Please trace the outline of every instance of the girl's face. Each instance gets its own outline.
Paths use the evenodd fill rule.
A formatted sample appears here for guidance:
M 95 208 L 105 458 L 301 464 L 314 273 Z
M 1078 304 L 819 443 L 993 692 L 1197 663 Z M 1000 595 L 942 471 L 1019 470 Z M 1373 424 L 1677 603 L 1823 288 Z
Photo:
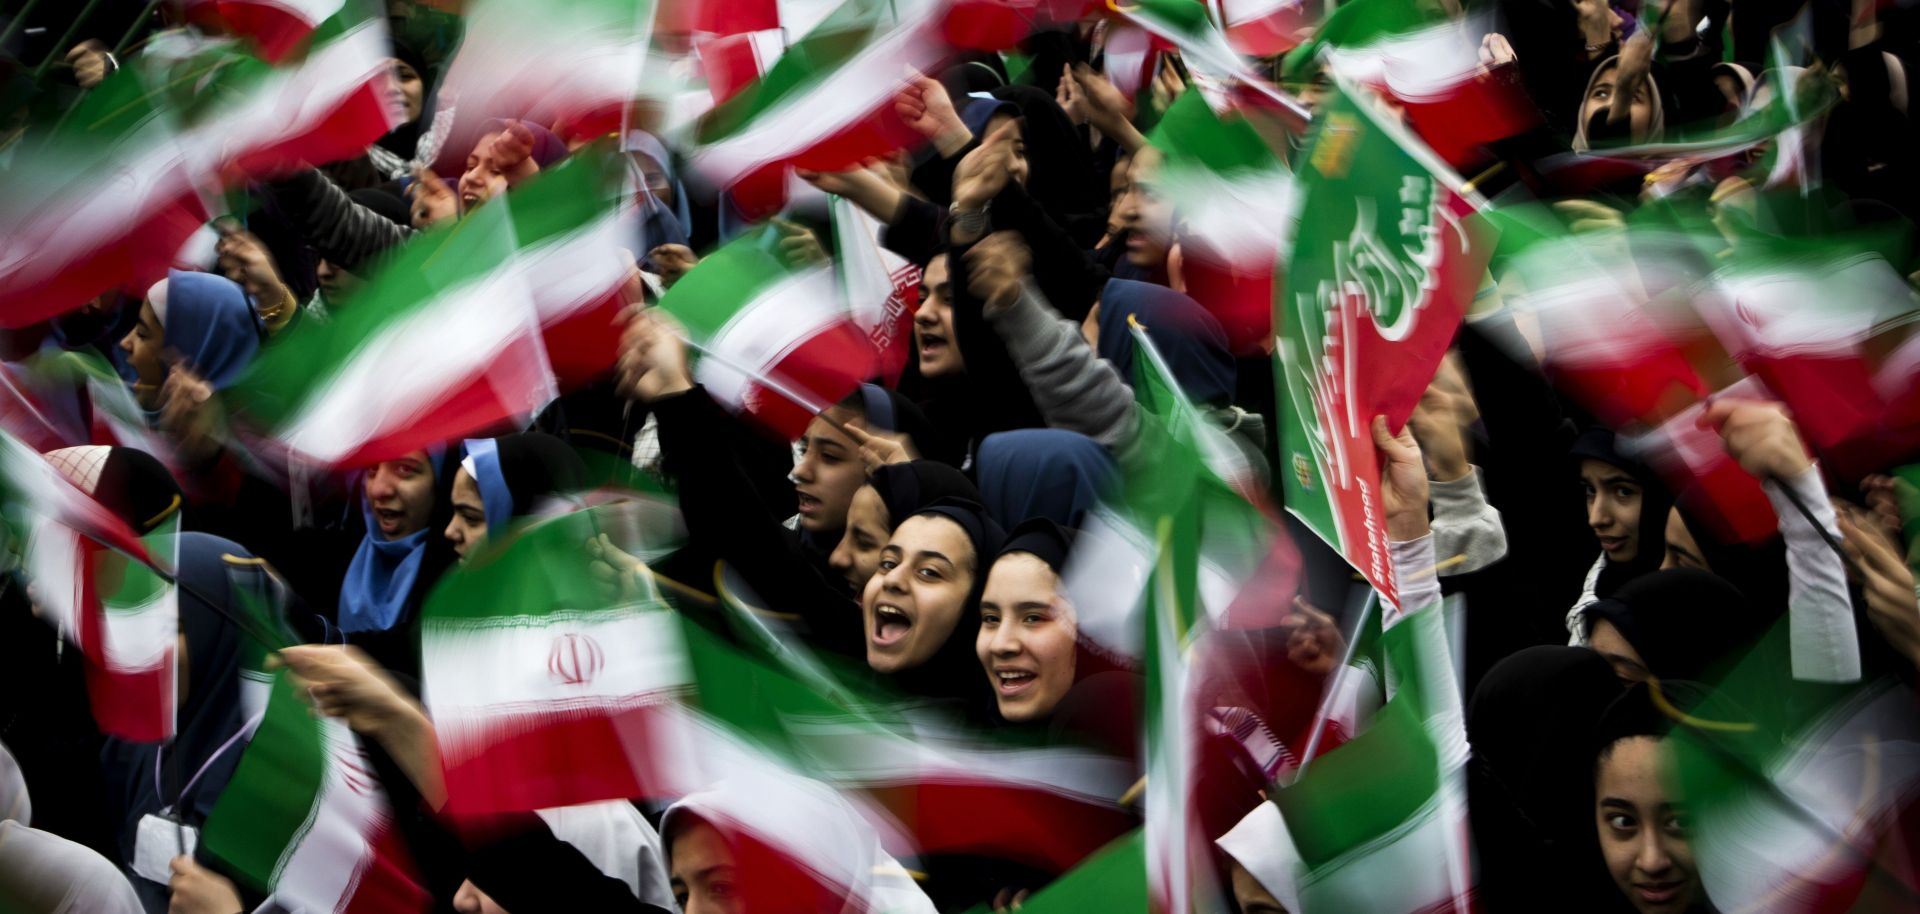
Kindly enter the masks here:
M 1059 595 L 1059 576 L 1041 559 L 1030 553 L 1014 552 L 996 561 L 988 577 L 980 606 L 981 626 L 976 642 L 976 652 L 993 688 L 999 711 L 1008 721 L 1023 722 L 1043 719 L 1049 716 L 1074 683 L 1077 625 L 1070 606 Z
M 1174 242 L 1174 210 L 1172 202 L 1159 193 L 1154 184 L 1157 167 L 1151 155 L 1135 155 L 1130 162 L 1128 184 L 1117 203 L 1119 224 L 1127 230 L 1126 255 L 1128 262 L 1141 268 L 1156 269 L 1163 267 Z
M 1677 507 L 1670 509 L 1665 530 L 1665 557 L 1661 566 L 1662 570 L 1673 568 L 1696 568 L 1702 570 L 1710 570 L 1703 553 L 1691 533 Z
M 857 490 L 848 506 L 846 527 L 840 542 L 829 557 L 829 566 L 845 575 L 852 594 L 862 594 L 866 584 L 878 567 L 881 551 L 889 537 L 890 518 L 885 503 L 871 485 L 863 485 Z
M 1589 524 L 1610 562 L 1630 562 L 1637 556 L 1642 545 L 1639 541 L 1639 525 L 1644 493 L 1642 486 L 1631 474 L 1603 461 L 1589 458 L 1581 461 L 1580 475 L 1585 493 Z
M 824 417 L 818 416 L 811 420 L 798 442 L 798 455 L 791 476 L 795 485 L 799 527 L 809 531 L 830 531 L 842 529 L 846 523 L 849 505 L 858 489 L 864 485 L 865 473 L 858 446 Z M 836 407 L 826 413 L 843 425 L 864 425 L 857 417 Z
M 923 274 L 919 306 L 915 313 L 913 323 L 919 370 L 922 376 L 930 378 L 964 373 L 965 365 L 955 337 L 951 303 L 950 271 L 947 256 L 942 254 L 932 258 Z
M 928 662 L 950 637 L 966 607 L 977 566 L 972 544 L 964 530 L 950 519 L 935 515 L 917 515 L 902 522 L 880 553 L 876 571 L 865 585 L 862 608 L 867 638 L 867 661 L 874 671 L 890 675 Z
M 472 476 L 463 467 L 458 469 L 452 485 L 451 498 L 453 515 L 443 533 L 452 544 L 455 552 L 463 559 L 485 540 L 488 531 L 482 497 Z
M 435 502 L 434 479 L 432 465 L 425 451 L 417 451 L 402 457 L 376 464 L 368 473 L 365 482 L 365 493 L 373 511 L 377 534 L 387 540 L 399 540 L 427 527 Z
M 1024 134 L 1014 140 L 1013 149 L 1013 159 L 1010 165 L 1009 174 L 1016 183 L 1023 187 L 1027 187 L 1030 171 L 1026 151 Z M 982 136 L 989 136 L 1006 122 L 1015 119 L 1014 115 L 1003 112 L 990 117 Z
M 150 303 L 142 301 L 138 322 L 118 344 L 127 355 L 128 363 L 135 371 L 138 379 L 134 386 L 135 397 L 144 408 L 153 409 L 157 404 L 160 388 L 169 372 L 161 354 L 164 346 L 163 328 Z
M 1582 123 L 1590 123 L 1594 114 L 1610 107 L 1613 103 L 1616 86 L 1617 64 L 1609 64 L 1599 72 L 1583 102 L 1581 113 Z M 1629 114 L 1630 138 L 1636 143 L 1647 141 L 1651 125 L 1653 108 L 1650 82 L 1642 79 L 1630 103 Z
M 1596 825 L 1606 868 L 1621 892 L 1640 914 L 1678 914 L 1689 910 L 1702 893 L 1688 838 L 1685 817 L 1664 784 L 1661 768 L 1666 762 L 1662 741 L 1649 735 L 1621 739 L 1602 754 L 1596 775 Z
M 424 89 L 422 77 L 410 64 L 396 58 L 390 60 L 391 68 L 390 97 L 396 106 L 402 108 L 404 112 L 403 123 L 415 121 L 420 115 L 422 110 Z
M 646 189 L 660 203 L 670 211 L 674 208 L 676 201 L 672 183 L 663 165 L 649 155 L 635 151 L 632 155 L 640 174 L 640 179 Z

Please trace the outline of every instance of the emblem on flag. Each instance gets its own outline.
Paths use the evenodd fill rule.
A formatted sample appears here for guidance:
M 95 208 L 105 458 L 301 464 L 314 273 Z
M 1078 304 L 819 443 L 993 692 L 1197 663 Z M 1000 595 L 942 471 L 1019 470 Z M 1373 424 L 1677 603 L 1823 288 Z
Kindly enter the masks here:
M 567 633 L 556 637 L 550 650 L 547 665 L 550 676 L 557 682 L 572 686 L 584 685 L 592 681 L 604 668 L 604 654 L 598 643 L 588 636 L 575 633 Z

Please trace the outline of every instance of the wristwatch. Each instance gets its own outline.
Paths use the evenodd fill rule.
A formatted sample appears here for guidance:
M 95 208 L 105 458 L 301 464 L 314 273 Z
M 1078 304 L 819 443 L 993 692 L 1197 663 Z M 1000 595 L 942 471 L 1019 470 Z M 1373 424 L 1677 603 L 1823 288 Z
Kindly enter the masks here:
M 990 227 L 990 202 L 977 210 L 963 210 L 955 202 L 949 206 L 950 223 L 951 227 L 972 234 L 986 234 Z

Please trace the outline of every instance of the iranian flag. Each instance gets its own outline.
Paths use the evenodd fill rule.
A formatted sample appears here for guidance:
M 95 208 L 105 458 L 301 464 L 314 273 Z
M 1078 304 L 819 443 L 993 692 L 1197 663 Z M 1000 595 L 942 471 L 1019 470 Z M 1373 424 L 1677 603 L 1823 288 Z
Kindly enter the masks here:
M 170 577 L 153 566 L 174 567 L 179 517 L 177 506 L 149 522 L 154 526 L 144 537 L 86 493 L 96 483 L 106 448 L 57 449 L 44 458 L 11 436 L 0 433 L 0 499 L 30 582 L 29 595 L 41 614 L 84 652 L 89 700 L 101 731 L 138 742 L 167 740 L 175 732 L 177 599 Z
M 835 687 L 772 656 L 752 656 L 691 624 L 684 632 L 688 664 L 697 690 L 691 701 L 701 720 L 774 764 L 801 771 L 842 791 L 856 791 L 875 826 L 899 830 L 922 853 L 962 853 L 1015 861 L 1055 873 L 1065 871 L 1136 824 L 1117 802 L 1135 777 L 1129 762 L 1075 746 L 1045 747 L 991 742 L 946 720 L 891 705 L 887 696 Z
M 936 65 L 945 51 L 919 5 L 878 0 L 848 0 L 790 47 L 761 78 L 702 116 L 694 130 L 691 166 L 720 187 L 731 188 L 737 204 L 749 216 L 773 211 L 787 166 L 831 172 L 845 170 L 873 157 L 918 145 L 920 138 L 893 110 L 893 98 L 910 74 Z
M 1291 840 L 1271 847 L 1272 852 L 1289 855 L 1273 869 L 1294 874 L 1300 908 L 1308 911 L 1465 912 L 1471 909 L 1465 766 L 1469 753 L 1459 692 L 1448 647 L 1445 618 L 1439 606 L 1429 606 L 1391 620 L 1382 636 L 1391 696 L 1364 731 L 1318 759 L 1294 782 L 1271 792 Z
M 326 466 L 361 466 L 529 417 L 557 396 L 556 366 L 578 381 L 610 365 L 617 336 L 611 325 L 627 266 L 620 247 L 625 238 L 615 206 L 618 164 L 590 149 L 509 194 L 411 240 L 326 324 L 304 323 L 273 341 L 228 393 L 244 417 L 297 457 Z
M 778 31 L 782 24 L 779 0 L 658 0 L 653 27 L 662 37 L 696 35 L 729 36 L 761 31 Z
M 1295 179 L 1243 116 L 1216 114 L 1202 91 L 1189 91 L 1168 109 L 1148 139 L 1162 156 L 1151 183 L 1172 203 L 1187 229 L 1183 236 L 1180 278 L 1183 289 L 1219 319 L 1236 353 L 1261 352 L 1270 340 L 1274 270 L 1282 249 L 1284 221 L 1272 216 L 1294 210 Z
M 172 581 L 155 570 L 53 521 L 43 521 L 30 535 L 29 567 L 34 577 L 35 597 L 84 653 L 89 705 L 102 732 L 135 742 L 159 742 L 175 735 L 178 619 L 177 590 Z M 179 515 L 176 511 L 141 539 L 147 553 L 172 565 L 176 557 Z
M 689 767 L 687 738 L 676 725 L 678 696 L 691 681 L 675 615 L 651 592 L 638 601 L 614 601 L 590 571 L 585 544 L 599 533 L 594 512 L 575 512 L 535 523 L 487 546 L 442 581 L 421 611 L 422 690 L 437 733 L 451 812 L 458 814 L 528 810 L 621 798 L 669 796 L 679 791 Z
M 1013 49 L 1035 30 L 1054 25 L 1053 8 L 1060 5 L 1056 0 L 945 0 L 939 13 L 941 36 L 946 43 L 957 49 L 992 52 Z
M 797 437 L 816 414 L 837 402 L 871 374 L 875 350 L 847 307 L 831 264 L 787 264 L 773 251 L 778 235 L 764 227 L 739 237 L 702 260 L 662 298 L 659 307 L 682 322 L 699 353 L 694 376 L 717 401 L 786 437 Z
M 1510 64 L 1486 70 L 1478 57 L 1482 36 L 1494 29 L 1479 18 L 1449 18 L 1438 6 L 1397 0 L 1354 0 L 1339 7 L 1314 33 L 1311 41 L 1290 55 L 1289 61 L 1296 73 L 1322 55 L 1326 67 L 1339 78 L 1380 92 L 1404 106 L 1409 125 L 1441 158 L 1460 168 L 1489 158 L 1481 146 L 1526 131 L 1540 119 L 1520 84 L 1518 70 Z
M 697 747 L 700 788 L 676 801 L 662 819 L 662 831 L 675 835 L 696 818 L 719 831 L 728 843 L 738 871 L 754 874 L 738 886 L 740 910 L 824 910 L 902 914 L 934 914 L 935 908 L 907 871 L 885 848 L 907 843 L 885 815 L 854 793 L 838 790 L 778 757 L 766 753 L 717 722 L 690 713 L 686 732 Z
M 620 130 L 628 107 L 639 95 L 654 13 L 652 0 L 553 0 L 539 4 L 537 13 L 518 0 L 477 0 L 466 9 L 464 38 L 437 91 L 441 105 L 453 111 L 453 123 L 439 149 L 436 171 L 454 175 L 492 118 L 521 119 L 558 130 L 563 124 L 571 137 L 591 138 Z
M 1719 294 L 1697 298 L 1695 302 L 1725 348 L 1793 410 L 1796 425 L 1830 470 L 1843 479 L 1863 475 L 1920 451 L 1920 425 L 1897 417 L 1898 405 L 1913 398 L 1920 375 L 1895 366 L 1893 375 L 1905 383 L 1887 384 L 1874 349 L 1892 349 L 1920 324 L 1920 304 L 1902 276 L 1879 253 L 1802 238 L 1762 244 L 1759 238 L 1743 243 L 1715 277 Z
M 163 94 L 146 86 L 135 68 L 121 68 L 92 90 L 57 124 L 43 132 L 31 130 L 17 142 L 4 186 L 0 186 L 0 327 L 19 328 L 80 307 L 98 294 L 118 287 L 137 295 L 166 275 L 176 253 L 208 218 L 196 184 L 200 159 L 183 137 Z
M 300 47 L 319 25 L 335 15 L 355 0 L 217 0 L 216 10 L 230 32 L 245 36 L 258 47 L 261 57 L 269 62 L 278 62 Z
M 207 56 L 198 64 L 208 69 L 187 113 L 192 126 L 192 142 L 207 172 L 218 172 L 229 183 L 248 177 L 272 178 L 289 170 L 354 157 L 402 121 L 405 115 L 391 96 L 391 46 L 382 7 L 371 0 L 331 0 L 332 13 L 308 30 L 311 40 L 304 56 L 275 65 L 232 48 Z
M 1797 914 L 1906 910 L 1920 888 L 1920 876 L 1912 865 L 1912 799 L 1920 784 L 1920 728 L 1911 709 L 1915 693 L 1891 674 L 1844 686 L 1808 683 L 1781 674 L 1789 646 L 1789 627 L 1784 619 L 1706 692 L 1651 683 L 1655 702 L 1669 706 L 1678 723 L 1661 745 L 1670 754 L 1670 778 L 1692 817 L 1691 844 L 1703 888 L 1717 908 Z
M 1318 3 L 1307 0 L 1210 0 L 1217 18 L 1225 30 L 1229 43 L 1240 52 L 1251 56 L 1264 57 L 1282 54 L 1305 41 L 1312 32 L 1319 17 Z
M 785 51 L 784 33 L 780 28 L 726 35 L 699 42 L 694 49 L 714 105 L 723 103 L 751 85 L 770 69 Z
M 839 284 L 846 299 L 847 310 L 871 343 L 876 359 L 873 372 L 892 386 L 898 379 L 912 353 L 912 320 L 919 303 L 920 268 L 880 244 L 880 222 L 846 199 L 832 195 L 830 203 Z
M 1287 507 L 1346 558 L 1395 607 L 1400 603 L 1388 552 L 1384 511 L 1378 491 L 1379 465 L 1371 434 L 1373 417 L 1384 414 L 1390 428 L 1401 429 L 1436 370 L 1483 275 L 1492 244 L 1472 215 L 1475 206 L 1457 190 L 1459 180 L 1449 169 L 1404 142 L 1397 130 L 1344 92 L 1326 105 L 1300 173 L 1299 209 L 1284 289 L 1276 298 L 1274 325 L 1280 359 L 1281 455 Z
M 275 676 L 264 713 L 233 774 L 201 831 L 204 850 L 226 863 L 227 871 L 286 910 L 343 914 L 397 914 L 430 910 L 431 903 L 394 823 L 390 803 L 358 739 L 342 720 L 315 717 L 299 698 L 286 673 Z

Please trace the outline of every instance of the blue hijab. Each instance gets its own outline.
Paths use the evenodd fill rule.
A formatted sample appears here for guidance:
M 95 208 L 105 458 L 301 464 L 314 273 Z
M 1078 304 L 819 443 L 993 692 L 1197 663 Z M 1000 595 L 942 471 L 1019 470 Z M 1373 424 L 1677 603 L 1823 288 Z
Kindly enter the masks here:
M 1127 320 L 1131 314 L 1145 330 L 1186 395 L 1197 404 L 1212 406 L 1230 405 L 1236 391 L 1236 368 L 1225 334 L 1217 319 L 1193 298 L 1163 286 L 1125 279 L 1113 279 L 1104 287 L 1100 300 L 1098 354 L 1109 361 L 1131 383 L 1134 379 L 1134 340 Z
M 185 637 L 188 691 L 176 710 L 177 730 L 173 740 L 166 743 L 136 743 L 109 737 L 102 747 L 103 776 L 117 792 L 121 815 L 118 837 L 122 861 L 132 862 L 138 823 L 145 816 L 173 806 L 180 821 L 196 827 L 202 824 L 231 777 L 246 740 L 236 738 L 245 723 L 241 672 L 247 637 L 231 619 L 242 612 L 235 600 L 225 554 L 250 559 L 250 554 L 236 543 L 204 533 L 188 532 L 178 534 L 178 605 L 180 633 Z M 132 880 L 146 901 L 158 899 L 164 908 L 165 887 L 139 878 Z
M 666 244 L 687 244 L 692 225 L 692 220 L 686 190 L 674 169 L 671 154 L 653 134 L 638 130 L 629 130 L 625 136 L 624 148 L 626 152 L 644 154 L 658 163 L 671 188 L 675 202 L 672 211 L 649 191 L 645 192 L 641 228 L 642 255 L 656 246 Z
M 164 314 L 155 314 L 162 324 L 164 344 L 185 356 L 193 370 L 217 390 L 223 389 L 245 369 L 260 348 L 263 330 L 249 298 L 239 285 L 221 276 L 207 273 L 171 270 L 166 283 Z
M 969 129 L 975 139 L 985 140 L 987 125 L 995 114 L 1005 113 L 1018 119 L 1021 110 L 1013 103 L 990 97 L 970 97 L 960 112 L 961 119 Z
M 362 510 L 367 532 L 352 559 L 341 584 L 337 621 L 341 630 L 348 633 L 386 631 L 399 623 L 417 582 L 432 537 L 442 535 L 433 523 L 398 540 L 388 540 L 380 536 L 372 506 L 361 486 Z M 429 454 L 438 491 L 443 472 L 445 452 L 436 451 Z
M 577 453 L 557 437 L 539 432 L 528 432 L 489 439 L 467 439 L 464 443 L 465 456 L 460 464 L 473 479 L 480 494 L 489 538 L 503 534 L 513 517 L 531 512 L 543 496 L 574 493 L 585 486 L 587 470 Z
M 1010 527 L 1036 517 L 1043 517 L 1063 527 L 1077 529 L 1115 477 L 1116 465 L 1106 449 L 1085 435 L 1061 429 L 1022 429 L 991 434 L 982 441 L 978 454 L 977 481 L 988 511 Z

